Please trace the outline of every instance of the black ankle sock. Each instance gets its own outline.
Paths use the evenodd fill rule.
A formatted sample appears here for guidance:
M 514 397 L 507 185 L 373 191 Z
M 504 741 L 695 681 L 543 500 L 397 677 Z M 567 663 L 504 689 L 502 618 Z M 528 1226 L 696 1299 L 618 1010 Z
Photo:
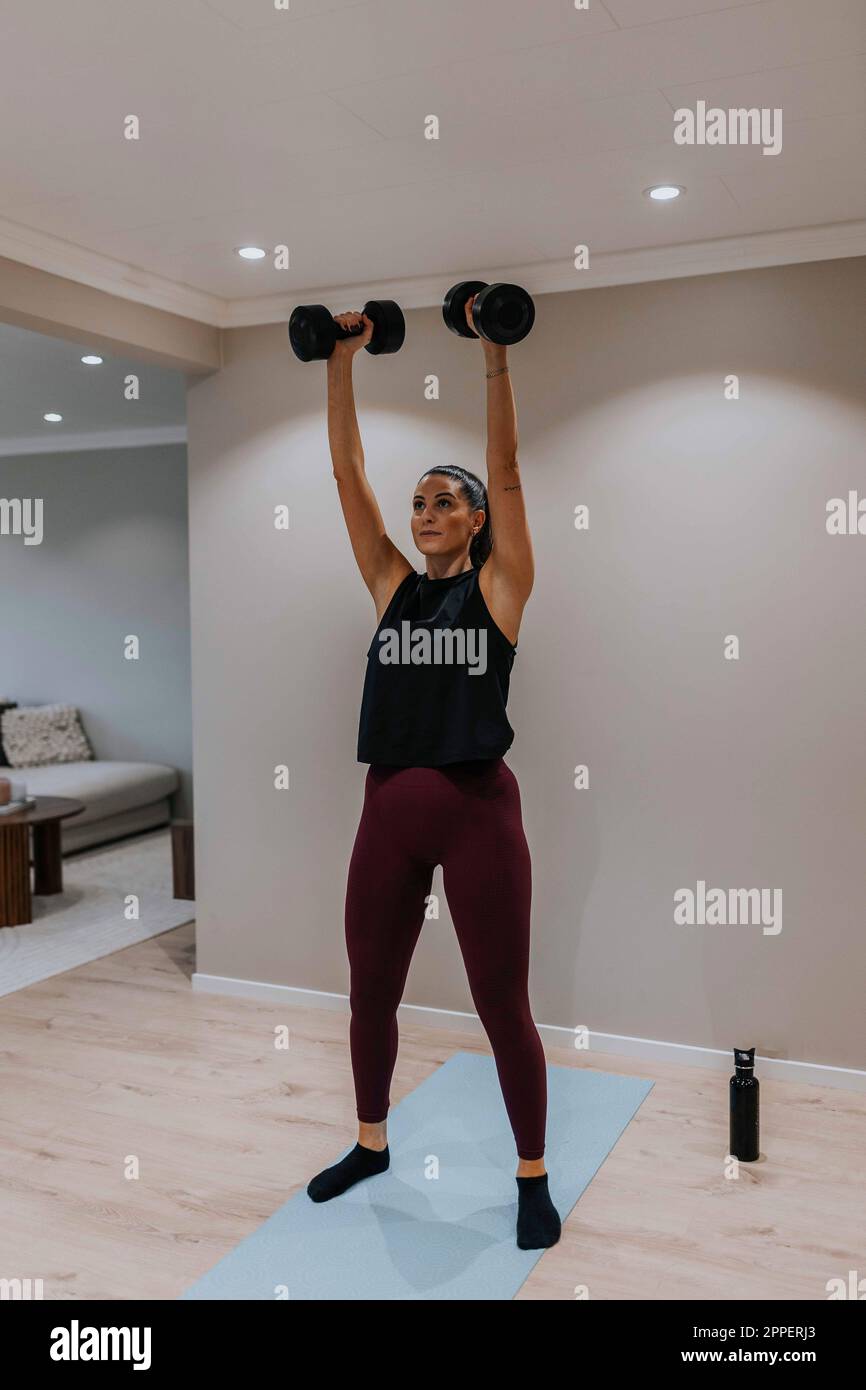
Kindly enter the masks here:
M 306 1191 L 313 1201 L 322 1202 L 341 1194 L 360 1180 L 387 1171 L 390 1160 L 388 1145 L 380 1152 L 356 1143 L 355 1148 L 336 1164 L 324 1170 L 311 1179 Z
M 517 1246 L 522 1249 L 546 1248 L 558 1242 L 561 1231 L 561 1221 L 549 1195 L 547 1173 L 537 1176 L 517 1177 L 519 1201 L 517 1224 Z

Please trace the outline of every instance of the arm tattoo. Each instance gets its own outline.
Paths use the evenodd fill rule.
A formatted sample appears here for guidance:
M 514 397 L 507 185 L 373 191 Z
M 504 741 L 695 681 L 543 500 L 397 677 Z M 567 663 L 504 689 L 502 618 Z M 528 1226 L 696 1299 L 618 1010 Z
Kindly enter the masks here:
M 506 486 L 503 490 L 507 491 L 516 490 L 521 490 L 521 484 L 515 484 L 517 485 Z

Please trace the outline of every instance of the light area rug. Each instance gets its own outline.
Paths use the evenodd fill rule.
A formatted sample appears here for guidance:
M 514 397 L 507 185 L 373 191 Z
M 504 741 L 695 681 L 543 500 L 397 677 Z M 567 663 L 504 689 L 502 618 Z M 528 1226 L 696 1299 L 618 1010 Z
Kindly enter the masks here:
M 33 923 L 0 929 L 0 995 L 6 995 L 37 982 L 112 953 L 195 919 L 195 903 L 172 898 L 171 832 L 167 828 L 138 835 L 112 845 L 90 849 L 63 859 L 63 893 L 56 895 L 33 897 Z M 127 919 L 127 896 L 138 896 L 138 920 Z

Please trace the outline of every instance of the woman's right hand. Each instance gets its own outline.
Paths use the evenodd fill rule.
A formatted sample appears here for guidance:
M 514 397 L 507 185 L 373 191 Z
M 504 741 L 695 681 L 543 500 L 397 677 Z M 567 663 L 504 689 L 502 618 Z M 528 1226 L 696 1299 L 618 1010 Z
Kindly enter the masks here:
M 346 329 L 353 329 L 359 324 L 363 325 L 363 331 L 346 338 L 336 340 L 332 357 L 351 357 L 370 342 L 374 327 L 373 323 L 365 313 L 351 311 L 333 316 L 337 324 Z

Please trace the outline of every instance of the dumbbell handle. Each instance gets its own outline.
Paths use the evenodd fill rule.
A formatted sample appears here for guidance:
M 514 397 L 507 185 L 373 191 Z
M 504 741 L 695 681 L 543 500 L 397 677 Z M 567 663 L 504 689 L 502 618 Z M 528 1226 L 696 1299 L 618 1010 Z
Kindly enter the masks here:
M 335 327 L 335 333 L 337 338 L 342 340 L 354 336 L 358 336 L 364 332 L 367 326 L 363 322 L 351 328 L 348 328 L 336 322 L 336 317 L 334 321 Z

